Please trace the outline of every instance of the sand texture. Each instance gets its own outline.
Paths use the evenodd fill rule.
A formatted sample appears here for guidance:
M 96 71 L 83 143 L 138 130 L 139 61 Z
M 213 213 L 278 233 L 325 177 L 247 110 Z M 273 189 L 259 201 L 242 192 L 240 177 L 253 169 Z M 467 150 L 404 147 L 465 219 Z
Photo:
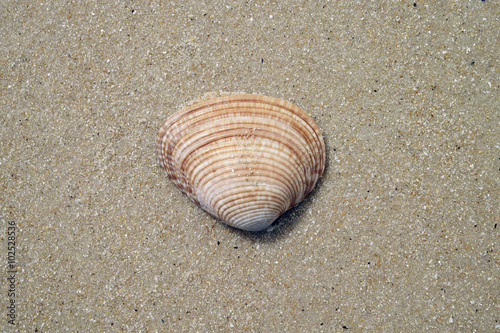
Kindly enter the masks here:
M 500 332 L 500 258 L 499 254 L 500 182 L 499 24 L 500 8 L 498 1 L 201 1 L 5 1 L 0 4 L 0 214 L 2 270 L 0 332 L 179 332 Z M 315 189 L 302 203 L 281 217 L 271 232 L 249 233 L 226 227 L 195 205 L 170 182 L 156 160 L 155 142 L 158 129 L 169 115 L 205 94 L 225 91 L 259 93 L 287 100 L 307 111 L 323 131 L 327 154 L 326 170 Z

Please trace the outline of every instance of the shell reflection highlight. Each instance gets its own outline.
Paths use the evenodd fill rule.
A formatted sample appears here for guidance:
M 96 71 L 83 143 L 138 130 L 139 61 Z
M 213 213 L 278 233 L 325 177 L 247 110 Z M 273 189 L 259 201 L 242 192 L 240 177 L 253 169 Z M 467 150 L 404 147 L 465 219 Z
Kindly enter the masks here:
M 210 214 L 231 226 L 248 231 L 260 231 L 266 229 L 282 214 L 303 200 L 315 186 L 325 167 L 325 145 L 319 128 L 308 114 L 293 104 L 280 99 L 259 95 L 247 95 L 243 94 L 226 96 L 199 102 L 184 108 L 168 118 L 158 132 L 157 151 L 160 163 L 169 177 L 181 191 Z

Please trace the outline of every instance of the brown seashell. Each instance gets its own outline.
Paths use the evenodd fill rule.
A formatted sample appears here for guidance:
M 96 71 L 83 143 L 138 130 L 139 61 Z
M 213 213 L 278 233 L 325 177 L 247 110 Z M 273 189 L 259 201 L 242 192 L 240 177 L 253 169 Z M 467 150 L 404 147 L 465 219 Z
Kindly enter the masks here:
M 266 229 L 282 214 L 303 200 L 315 186 L 325 167 L 325 145 L 319 128 L 308 114 L 293 104 L 280 99 L 259 95 L 239 94 L 210 99 L 186 107 L 169 117 L 159 131 L 157 141 L 157 150 L 160 163 L 177 187 L 207 212 L 231 226 L 248 231 L 260 231 Z

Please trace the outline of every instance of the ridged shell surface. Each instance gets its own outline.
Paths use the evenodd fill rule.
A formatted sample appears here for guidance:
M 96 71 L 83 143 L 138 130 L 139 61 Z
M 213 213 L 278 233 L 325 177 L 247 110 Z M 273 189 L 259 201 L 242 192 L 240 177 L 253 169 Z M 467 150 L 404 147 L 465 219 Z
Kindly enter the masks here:
M 170 116 L 159 130 L 157 141 L 157 151 L 160 163 L 177 187 L 207 212 L 231 226 L 248 231 L 260 231 L 266 229 L 281 215 L 304 199 L 313 188 L 323 172 L 325 164 L 325 146 L 320 130 L 311 117 L 301 109 L 293 104 L 283 100 L 266 96 L 241 94 L 221 97 L 200 102 L 189 106 Z

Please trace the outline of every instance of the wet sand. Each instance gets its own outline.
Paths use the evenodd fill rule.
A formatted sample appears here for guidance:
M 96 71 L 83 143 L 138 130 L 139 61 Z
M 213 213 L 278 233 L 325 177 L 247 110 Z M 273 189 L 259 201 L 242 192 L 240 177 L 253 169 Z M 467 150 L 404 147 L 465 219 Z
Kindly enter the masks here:
M 0 210 L 4 275 L 1 297 L 3 313 L 14 315 L 13 326 L 3 314 L 0 326 L 3 331 L 42 332 L 195 332 L 377 332 L 500 332 L 499 297 L 499 196 L 498 5 L 495 1 L 417 2 L 379 2 L 361 5 L 345 1 L 215 2 L 208 4 L 190 0 L 146 5 L 53 2 L 49 5 L 8 1 L 2 4 L 0 92 Z M 207 93 L 222 91 L 259 93 L 292 101 L 311 115 L 322 130 L 327 149 L 327 169 L 310 197 L 281 218 L 272 232 L 248 233 L 225 226 L 196 206 L 171 183 L 156 161 L 155 136 L 163 121 L 180 106 Z M 6 250 L 11 236 L 16 243 L 12 251 Z

